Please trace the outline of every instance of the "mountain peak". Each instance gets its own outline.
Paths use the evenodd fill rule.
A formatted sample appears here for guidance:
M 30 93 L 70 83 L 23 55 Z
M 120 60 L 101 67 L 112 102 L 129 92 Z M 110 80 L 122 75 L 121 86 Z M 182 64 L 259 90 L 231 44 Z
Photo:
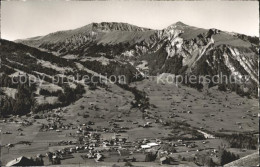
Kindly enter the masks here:
M 177 22 L 172 25 L 181 26 L 187 26 L 187 25 L 180 21 Z
M 190 27 L 182 22 L 179 21 L 177 22 L 173 24 L 172 24 L 165 29 L 166 31 L 179 30 L 183 30 L 187 28 L 188 27 Z

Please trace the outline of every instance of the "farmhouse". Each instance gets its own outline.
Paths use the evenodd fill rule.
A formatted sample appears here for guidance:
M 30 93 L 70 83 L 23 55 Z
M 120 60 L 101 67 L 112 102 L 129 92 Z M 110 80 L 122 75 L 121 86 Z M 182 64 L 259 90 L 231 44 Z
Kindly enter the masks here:
M 159 159 L 161 160 L 160 161 L 161 165 L 165 164 L 169 164 L 170 162 L 170 158 L 168 157 L 163 157 Z
M 22 156 L 20 157 L 15 159 L 11 161 L 6 164 L 7 167 L 10 166 L 34 166 L 36 165 L 33 160 L 27 158 L 27 157 Z

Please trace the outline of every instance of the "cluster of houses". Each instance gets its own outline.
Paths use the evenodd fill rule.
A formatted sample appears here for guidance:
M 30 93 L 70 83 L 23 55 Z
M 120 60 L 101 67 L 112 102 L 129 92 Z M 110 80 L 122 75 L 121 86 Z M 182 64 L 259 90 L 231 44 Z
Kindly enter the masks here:
M 97 162 L 101 161 L 105 158 L 103 152 L 115 151 L 119 154 L 116 156 L 121 156 L 122 153 L 126 151 L 132 156 L 136 151 L 142 152 L 149 152 L 159 147 L 162 142 L 159 140 L 152 141 L 145 139 L 140 140 L 131 142 L 125 137 L 117 133 L 119 131 L 113 131 L 115 135 L 112 135 L 111 139 L 105 139 L 107 140 L 101 138 L 101 133 L 95 129 L 91 127 L 94 123 L 90 121 L 84 124 L 76 125 L 71 124 L 67 125 L 62 124 L 60 117 L 56 117 L 51 119 L 48 124 L 42 126 L 42 130 L 57 131 L 55 132 L 59 133 L 61 129 L 67 130 L 68 129 L 74 129 L 75 133 L 70 134 L 78 140 L 74 141 L 61 141 L 55 144 L 60 146 L 64 145 L 64 149 L 56 150 L 51 152 L 47 152 L 45 156 L 48 157 L 49 161 L 53 164 L 60 164 L 63 159 L 73 158 L 73 153 L 84 153 L 81 158 L 93 159 Z M 12 161 L 7 164 L 20 164 L 20 161 L 25 161 L 22 163 L 26 163 L 26 157 L 22 157 L 19 161 Z M 150 126 L 151 122 L 147 122 L 144 126 Z M 45 157 L 42 155 L 36 155 L 40 158 Z M 165 163 L 167 159 L 165 160 L 161 160 Z M 66 147 L 67 144 L 70 147 Z M 123 130 L 128 130 L 126 129 L 123 128 Z M 119 120 L 114 120 L 115 122 Z
M 81 124 L 75 124 L 71 123 L 65 124 L 63 122 L 62 113 L 63 113 L 62 109 L 56 109 L 56 110 L 47 112 L 47 114 L 40 115 L 47 120 L 47 123 L 41 123 L 41 131 L 55 131 L 58 133 L 68 130 L 73 130 L 74 132 L 69 134 L 70 136 L 75 138 L 75 141 L 63 141 L 56 143 L 56 145 L 63 146 L 65 148 L 51 152 L 47 152 L 46 156 L 52 164 L 60 164 L 61 160 L 70 158 L 74 157 L 72 155 L 79 152 L 84 153 L 85 156 L 81 158 L 94 159 L 97 163 L 105 158 L 102 153 L 105 151 L 117 151 L 119 156 L 125 151 L 129 152 L 130 155 L 132 155 L 136 152 L 140 152 L 140 151 L 144 153 L 151 152 L 159 148 L 163 141 L 157 140 L 151 141 L 144 139 L 137 141 L 130 141 L 125 137 L 122 136 L 118 133 L 123 133 L 129 130 L 129 127 L 120 126 L 120 123 L 124 122 L 121 115 L 118 115 L 117 118 L 108 121 L 110 127 L 94 127 L 95 123 L 91 121 Z M 39 118 L 35 115 L 31 113 L 30 120 L 24 119 L 20 122 L 23 126 L 27 126 L 31 125 Z M 154 119 L 156 123 L 160 123 L 164 126 L 165 121 L 150 114 L 146 108 L 145 113 L 145 119 Z M 125 120 L 139 127 L 148 128 L 152 126 L 152 122 L 148 121 L 141 126 L 137 121 Z M 110 139 L 105 140 L 101 138 L 101 133 L 115 133 Z M 37 157 L 43 157 L 43 155 L 37 155 Z M 168 160 L 166 157 L 166 160 L 162 160 L 164 163 Z M 22 127 L 17 130 L 22 131 Z

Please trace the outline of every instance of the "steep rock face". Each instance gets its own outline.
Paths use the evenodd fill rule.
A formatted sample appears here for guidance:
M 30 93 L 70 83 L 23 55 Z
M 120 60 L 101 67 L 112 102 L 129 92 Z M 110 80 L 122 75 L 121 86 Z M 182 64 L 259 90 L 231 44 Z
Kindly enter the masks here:
M 97 30 L 106 31 L 142 31 L 149 30 L 151 29 L 145 28 L 144 28 L 128 24 L 129 23 L 125 23 L 109 22 L 104 22 L 100 23 L 92 23 L 92 27 L 93 31 L 99 31 Z
M 142 73 L 146 72 L 153 76 L 164 72 L 183 75 L 209 75 L 211 76 L 220 74 L 229 76 L 232 75 L 239 79 L 245 76 L 249 77 L 248 81 L 245 85 L 250 85 L 254 92 L 258 84 L 258 48 L 259 40 L 255 37 L 249 37 L 241 34 L 225 32 L 217 29 L 206 29 L 190 26 L 180 22 L 171 25 L 162 30 L 153 30 L 139 27 L 124 23 L 94 23 L 74 30 L 58 32 L 43 37 L 39 37 L 27 40 L 19 41 L 25 44 L 55 52 L 60 56 L 77 55 L 77 60 L 81 60 L 87 57 L 104 57 L 112 61 L 114 60 L 133 65 L 136 69 Z

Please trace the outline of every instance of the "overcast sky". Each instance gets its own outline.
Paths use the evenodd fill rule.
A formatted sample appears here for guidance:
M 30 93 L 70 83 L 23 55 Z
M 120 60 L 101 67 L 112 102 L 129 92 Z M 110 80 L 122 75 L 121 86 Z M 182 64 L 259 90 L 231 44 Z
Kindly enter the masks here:
M 19 1 L 4 1 L 1 5 L 1 34 L 3 39 L 13 40 L 48 34 L 49 33 L 57 31 L 77 28 L 93 22 L 125 22 L 139 26 L 155 29 L 162 29 L 178 21 L 180 21 L 186 24 L 203 28 L 216 28 L 227 31 L 241 33 L 253 36 L 259 36 L 259 24 L 258 1 L 215 1 L 211 2 L 203 1 L 166 1 L 162 2 L 156 1 L 136 1 L 132 2 L 128 1 L 73 1 L 45 1 L 39 0 L 35 1 L 31 0 L 25 2 Z

